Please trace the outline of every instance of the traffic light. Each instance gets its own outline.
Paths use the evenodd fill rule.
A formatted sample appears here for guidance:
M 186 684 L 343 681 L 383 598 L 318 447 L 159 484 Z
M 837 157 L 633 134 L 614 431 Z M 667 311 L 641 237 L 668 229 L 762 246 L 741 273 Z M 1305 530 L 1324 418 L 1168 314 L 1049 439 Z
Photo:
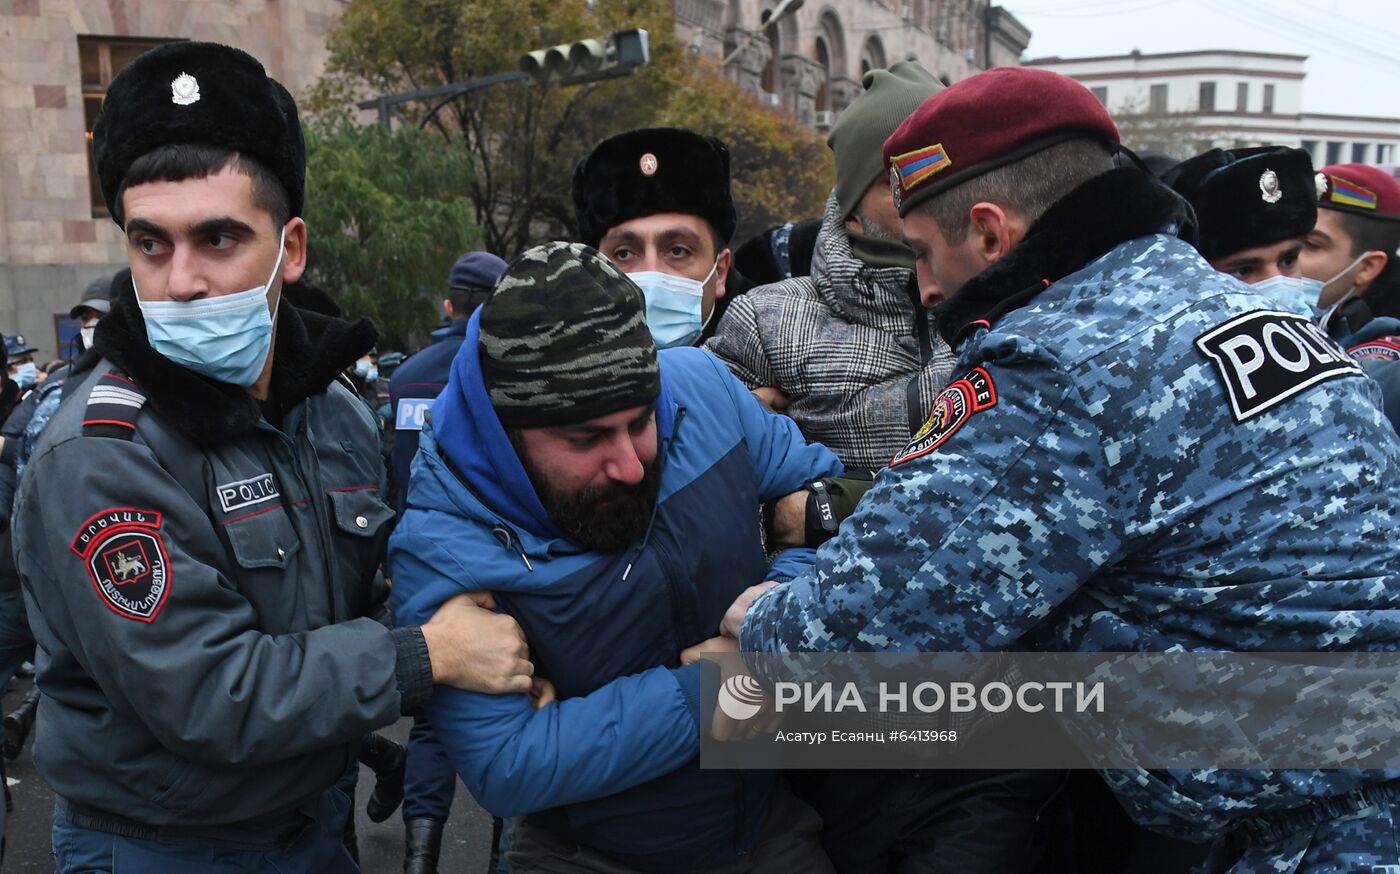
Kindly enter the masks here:
M 525 53 L 520 57 L 520 69 L 541 84 L 564 85 L 578 84 L 629 75 L 638 67 L 649 63 L 648 32 L 642 28 L 615 32 L 606 39 L 588 39 Z

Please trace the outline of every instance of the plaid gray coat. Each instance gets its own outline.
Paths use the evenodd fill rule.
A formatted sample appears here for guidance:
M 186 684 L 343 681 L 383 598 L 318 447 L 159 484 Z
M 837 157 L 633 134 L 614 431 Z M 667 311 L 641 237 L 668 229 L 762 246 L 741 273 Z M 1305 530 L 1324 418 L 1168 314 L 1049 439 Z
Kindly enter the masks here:
M 927 417 L 936 396 L 945 387 L 956 358 L 939 336 L 923 307 L 918 305 L 913 271 L 901 268 L 871 268 L 854 257 L 835 196 L 829 199 L 813 257 L 812 274 L 757 288 L 733 300 L 706 348 L 719 357 L 748 388 L 776 386 L 792 400 L 787 411 L 809 441 L 821 442 L 837 454 L 848 469 L 880 470 L 909 442 L 912 433 Z

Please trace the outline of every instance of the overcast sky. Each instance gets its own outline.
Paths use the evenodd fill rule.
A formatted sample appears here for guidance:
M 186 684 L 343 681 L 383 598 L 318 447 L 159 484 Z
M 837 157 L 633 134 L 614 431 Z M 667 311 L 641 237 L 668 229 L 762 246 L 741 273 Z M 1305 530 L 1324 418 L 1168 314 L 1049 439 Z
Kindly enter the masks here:
M 1305 112 L 1400 117 L 1400 3 L 1395 0 L 1129 0 L 997 0 L 1033 31 L 1027 55 L 1032 58 L 1051 56 L 1072 57 L 1126 54 L 1136 48 L 1146 53 L 1215 49 L 1267 51 L 1307 55 L 1302 105 Z

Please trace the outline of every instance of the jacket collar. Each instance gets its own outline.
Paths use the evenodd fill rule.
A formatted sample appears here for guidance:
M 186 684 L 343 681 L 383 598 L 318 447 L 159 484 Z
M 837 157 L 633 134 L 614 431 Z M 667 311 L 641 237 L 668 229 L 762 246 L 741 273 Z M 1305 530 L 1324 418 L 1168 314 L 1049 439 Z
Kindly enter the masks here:
M 1392 256 L 1380 274 L 1366 291 L 1364 299 L 1371 315 L 1378 316 L 1400 317 L 1400 258 Z
M 944 339 L 956 348 L 957 339 L 976 322 L 991 324 L 1011 310 L 1024 306 L 1051 284 L 1080 269 L 1123 242 L 1158 233 L 1177 234 L 1189 218 L 1189 208 L 1179 196 L 1137 167 L 1120 167 L 1086 181 L 1050 207 L 1029 229 L 1025 237 L 1005 256 L 974 277 L 936 309 L 937 324 Z
M 230 441 L 253 429 L 263 417 L 260 405 L 244 388 L 213 381 L 170 361 L 151 347 L 130 280 L 114 296 L 110 314 L 100 321 L 94 336 L 94 349 L 130 376 L 146 392 L 150 405 L 177 431 L 196 444 L 209 446 Z M 295 307 L 284 299 L 278 309 L 271 392 L 284 413 L 312 395 L 324 392 L 340 373 L 373 348 L 377 334 L 369 320 L 350 322 Z
M 917 292 L 913 285 L 914 271 L 900 267 L 871 267 L 855 256 L 840 208 L 833 193 L 827 203 L 813 258 L 812 279 L 816 294 L 835 315 L 845 321 L 876 328 L 898 336 L 908 336 L 914 332 L 915 319 L 925 317 L 923 306 L 916 306 Z

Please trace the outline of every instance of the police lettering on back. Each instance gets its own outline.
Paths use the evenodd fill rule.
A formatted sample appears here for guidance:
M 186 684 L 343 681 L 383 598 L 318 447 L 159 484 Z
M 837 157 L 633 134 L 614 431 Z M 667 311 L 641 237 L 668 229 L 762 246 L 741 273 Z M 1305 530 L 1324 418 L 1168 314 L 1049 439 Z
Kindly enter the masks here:
M 1339 377 L 1362 375 L 1361 367 L 1307 318 L 1280 312 L 1260 311 L 1235 318 L 1196 338 L 1196 347 L 1215 364 L 1228 394 L 1231 411 L 1236 422 L 1241 423 L 1321 382 Z

